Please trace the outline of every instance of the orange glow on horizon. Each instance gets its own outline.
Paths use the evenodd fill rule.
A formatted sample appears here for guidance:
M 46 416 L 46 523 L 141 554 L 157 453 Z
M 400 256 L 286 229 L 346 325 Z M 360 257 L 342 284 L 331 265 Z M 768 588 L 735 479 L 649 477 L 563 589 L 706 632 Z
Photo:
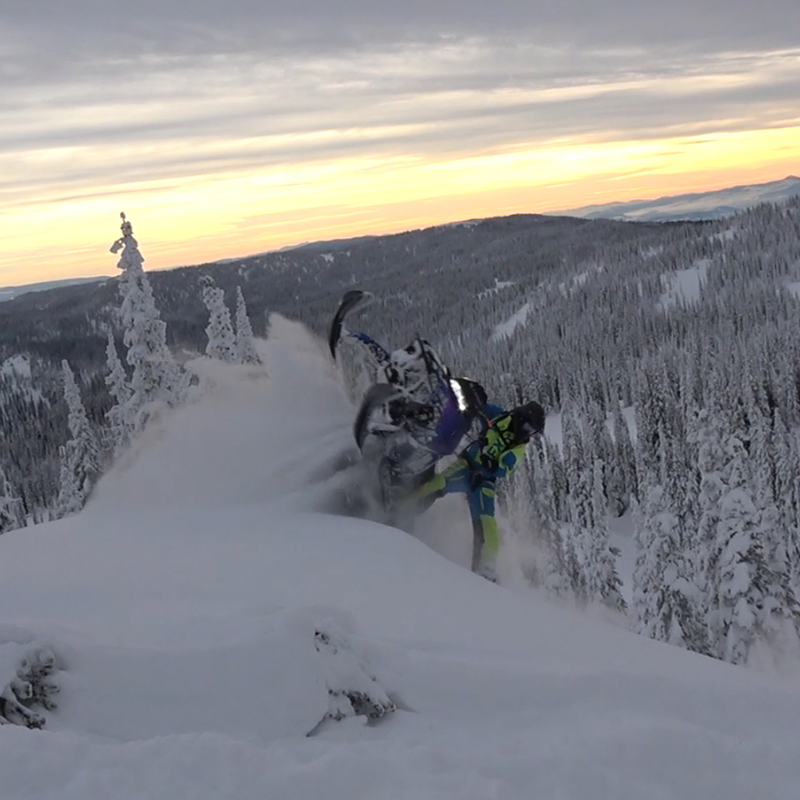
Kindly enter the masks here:
M 588 205 L 719 189 L 738 184 L 757 183 L 797 174 L 800 164 L 800 125 L 782 128 L 636 141 L 594 142 L 577 138 L 515 145 L 504 150 L 454 158 L 349 158 L 217 173 L 180 180 L 172 178 L 125 185 L 90 186 L 68 198 L 42 196 L 6 210 L 3 216 L 3 247 L 0 256 L 0 287 L 61 278 L 116 274 L 116 258 L 107 251 L 118 234 L 119 212 L 125 210 L 132 222 L 149 270 L 242 256 L 309 241 L 396 232 L 466 219 L 520 213 L 549 212 Z

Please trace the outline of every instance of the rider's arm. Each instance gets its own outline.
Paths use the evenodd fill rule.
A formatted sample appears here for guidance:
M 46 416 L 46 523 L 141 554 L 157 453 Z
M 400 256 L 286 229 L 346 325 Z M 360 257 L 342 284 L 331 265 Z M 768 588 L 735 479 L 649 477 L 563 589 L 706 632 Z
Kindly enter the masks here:
M 513 471 L 524 456 L 526 445 L 522 443 L 504 452 L 500 457 L 498 467 L 494 474 L 495 479 L 505 477 Z

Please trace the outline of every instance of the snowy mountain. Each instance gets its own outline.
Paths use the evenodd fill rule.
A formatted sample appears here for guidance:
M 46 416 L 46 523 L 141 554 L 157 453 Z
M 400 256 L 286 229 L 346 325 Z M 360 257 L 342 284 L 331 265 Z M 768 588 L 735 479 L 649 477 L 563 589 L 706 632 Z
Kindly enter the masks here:
M 41 282 L 17 286 L 4 287 L 0 287 L 0 302 L 8 301 L 27 293 L 44 291 L 79 284 L 104 282 L 109 278 L 103 277 L 92 277 L 90 278 L 78 278 Z
M 611 219 L 637 221 L 662 221 L 720 219 L 764 202 L 780 202 L 800 194 L 800 177 L 789 176 L 784 179 L 760 184 L 738 186 L 714 191 L 663 197 L 652 200 L 639 200 L 586 206 L 557 213 L 588 219 Z
M 797 677 L 765 676 L 636 636 L 596 616 L 553 605 L 525 586 L 515 569 L 512 540 L 507 541 L 499 588 L 465 570 L 470 531 L 466 512 L 458 497 L 445 498 L 421 520 L 417 536 L 348 515 L 359 482 L 350 429 L 353 412 L 322 344 L 299 325 L 273 315 L 271 338 L 261 345 L 266 369 L 228 366 L 203 359 L 191 363 L 201 380 L 190 403 L 155 419 L 134 448 L 103 477 L 88 505 L 76 516 L 0 536 L 0 696 L 5 704 L 23 693 L 14 673 L 27 657 L 26 676 L 45 664 L 59 690 L 57 710 L 47 711 L 44 731 L 0 724 L 0 793 L 4 800 L 211 799 L 497 798 L 598 800 L 795 798 L 800 777 L 800 684 Z

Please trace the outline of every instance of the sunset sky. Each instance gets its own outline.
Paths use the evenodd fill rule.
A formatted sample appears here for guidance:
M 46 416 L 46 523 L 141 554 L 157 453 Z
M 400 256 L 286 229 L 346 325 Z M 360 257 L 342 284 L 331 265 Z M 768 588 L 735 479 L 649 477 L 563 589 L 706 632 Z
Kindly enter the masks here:
M 116 272 L 116 258 L 107 251 L 119 232 L 119 211 L 128 213 L 150 270 L 259 252 L 305 241 L 398 231 L 442 222 L 520 212 L 554 211 L 592 204 L 775 180 L 800 171 L 800 4 L 795 0 L 682 0 L 654 3 L 643 0 L 575 0 L 540 5 L 534 0 L 349 0 L 137 0 L 0 0 L 0 286 Z

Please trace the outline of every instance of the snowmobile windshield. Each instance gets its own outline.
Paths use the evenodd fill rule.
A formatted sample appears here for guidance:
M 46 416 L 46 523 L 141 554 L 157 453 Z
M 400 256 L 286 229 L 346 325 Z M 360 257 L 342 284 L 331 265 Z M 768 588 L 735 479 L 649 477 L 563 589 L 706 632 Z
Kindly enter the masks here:
M 420 399 L 432 393 L 435 389 L 440 375 L 445 375 L 446 371 L 433 350 L 423 340 L 416 340 L 407 347 L 393 351 L 389 357 L 389 361 L 384 370 L 388 381 L 404 390 L 409 396 Z
M 445 398 L 435 429 L 435 435 L 427 445 L 430 450 L 440 456 L 448 455 L 454 453 L 470 427 L 471 419 L 460 410 L 459 403 L 450 383 L 441 382 L 442 388 L 445 393 Z

